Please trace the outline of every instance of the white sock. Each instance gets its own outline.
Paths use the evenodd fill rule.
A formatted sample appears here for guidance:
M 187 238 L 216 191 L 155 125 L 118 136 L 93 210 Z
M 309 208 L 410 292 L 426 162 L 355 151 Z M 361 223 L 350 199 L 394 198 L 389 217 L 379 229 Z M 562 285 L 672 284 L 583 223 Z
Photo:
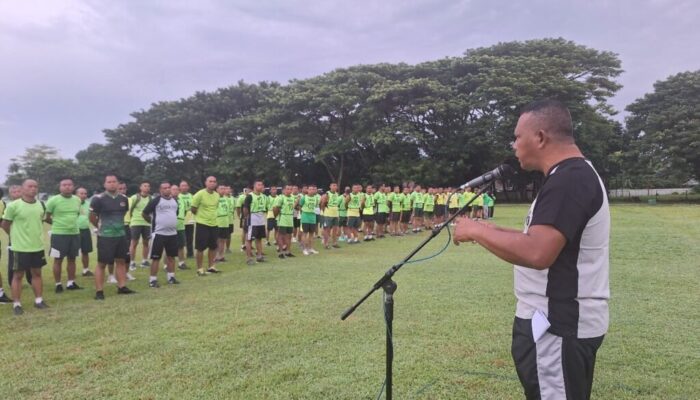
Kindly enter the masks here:
M 21 303 L 18 301 L 14 301 L 13 306 L 14 307 L 21 307 Z
M 57 282 L 56 281 L 55 286 L 60 286 L 63 284 L 61 282 Z
M 184 261 L 180 261 L 178 265 L 181 266 L 185 265 L 185 262 Z
M 112 280 L 110 279 L 115 279 L 115 275 L 111 274 L 110 276 L 109 274 L 109 279 Z
M 37 304 L 41 304 L 39 303 L 43 302 L 43 298 L 42 297 L 38 297 L 35 299 L 35 303 Z
M 167 275 L 167 279 L 170 280 L 170 279 L 175 277 L 175 273 L 168 272 Z
M 89 272 L 89 268 L 83 268 L 83 273 Z
M 149 282 L 152 282 L 157 280 L 157 276 L 150 276 L 149 278 Z
M 74 282 L 73 280 L 68 280 L 67 283 L 66 287 L 67 286 L 71 286 L 75 283 Z
M 0 287 L 0 296 L 1 298 L 4 294 L 4 289 Z

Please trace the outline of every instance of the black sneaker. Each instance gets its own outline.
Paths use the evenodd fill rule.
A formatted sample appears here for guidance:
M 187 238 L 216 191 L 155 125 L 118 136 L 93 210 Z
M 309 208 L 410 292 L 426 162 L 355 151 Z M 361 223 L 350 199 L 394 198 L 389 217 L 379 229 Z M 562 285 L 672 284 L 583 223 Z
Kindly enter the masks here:
M 96 300 L 105 300 L 104 292 L 102 291 L 97 291 L 94 298 Z
M 0 295 L 0 303 L 3 304 L 7 304 L 12 303 L 12 301 L 11 299 L 7 297 L 5 293 L 3 293 L 1 297 Z
M 20 306 L 15 306 L 14 305 L 13 310 L 14 315 L 18 316 L 23 314 L 24 313 L 22 307 Z
M 89 270 L 87 271 L 82 273 L 82 276 L 85 277 L 91 277 L 95 275 L 90 271 Z
M 178 267 L 178 269 L 183 270 L 189 270 L 190 268 L 185 264 L 179 264 Z
M 285 255 L 281 253 L 279 255 L 278 253 L 278 258 L 283 259 L 285 258 Z
M 332 247 L 337 249 L 340 248 L 342 247 L 337 244 L 333 244 Z
M 61 293 L 63 292 L 63 288 L 61 284 L 57 284 L 59 285 L 55 285 L 55 293 Z
M 118 288 L 117 293 L 117 294 L 122 295 L 135 294 L 136 292 L 132 290 L 125 286 L 123 287 Z
M 149 287 L 152 288 L 159 288 L 160 286 L 157 281 L 158 280 L 152 280 L 154 281 L 149 281 Z
M 70 285 L 67 285 L 66 290 L 82 290 L 83 288 L 78 285 L 75 282 Z
M 168 279 L 167 283 L 170 284 L 180 284 L 180 282 L 174 277 L 172 277 Z
M 295 255 L 291 253 L 287 253 L 284 255 L 288 258 L 291 257 L 291 258 L 295 257 Z
M 35 303 L 34 306 L 35 308 L 40 309 L 46 309 L 50 307 L 42 300 L 40 303 Z
M 213 267 L 211 267 L 207 269 L 207 272 L 210 273 L 218 273 L 222 272 Z

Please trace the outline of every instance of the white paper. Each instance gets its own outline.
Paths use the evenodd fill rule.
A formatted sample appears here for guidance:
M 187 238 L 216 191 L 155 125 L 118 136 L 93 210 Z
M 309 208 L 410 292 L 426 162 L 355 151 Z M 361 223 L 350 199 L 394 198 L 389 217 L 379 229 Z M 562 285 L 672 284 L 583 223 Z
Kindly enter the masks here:
M 56 249 L 52 248 L 50 250 L 49 257 L 52 258 L 60 258 L 60 251 Z
M 551 325 L 544 313 L 540 310 L 536 310 L 534 314 L 531 322 L 532 326 L 532 332 L 534 341 L 537 342 L 544 334 Z

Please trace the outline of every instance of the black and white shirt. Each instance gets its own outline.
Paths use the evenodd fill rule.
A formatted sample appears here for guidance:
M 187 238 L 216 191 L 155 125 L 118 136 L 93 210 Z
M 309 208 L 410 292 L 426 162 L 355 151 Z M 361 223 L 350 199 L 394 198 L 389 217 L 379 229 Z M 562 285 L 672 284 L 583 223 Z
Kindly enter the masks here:
M 178 202 L 174 199 L 172 197 L 167 199 L 160 196 L 156 196 L 147 204 L 143 211 L 144 215 L 151 215 L 151 229 L 152 235 L 172 236 L 177 234 L 177 226 Z
M 538 270 L 514 265 L 514 287 L 517 300 L 516 317 L 530 319 L 538 308 L 546 315 L 551 325 L 549 331 L 555 335 L 582 338 L 603 336 L 608 330 L 609 268 L 609 249 L 610 217 L 607 196 L 603 183 L 590 162 L 582 158 L 571 158 L 562 161 L 553 167 L 547 175 L 541 189 L 532 204 L 525 222 L 525 233 L 532 225 L 551 225 L 566 237 L 566 244 L 554 262 L 548 269 Z

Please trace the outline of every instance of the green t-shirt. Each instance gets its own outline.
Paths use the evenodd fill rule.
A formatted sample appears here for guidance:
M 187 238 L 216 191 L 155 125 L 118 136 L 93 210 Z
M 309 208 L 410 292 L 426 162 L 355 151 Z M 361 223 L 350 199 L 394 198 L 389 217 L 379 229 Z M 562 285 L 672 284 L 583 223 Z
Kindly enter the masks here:
M 80 209 L 80 213 L 78 219 L 78 226 L 79 230 L 90 229 L 89 215 L 90 213 L 90 203 L 87 199 L 81 203 Z
M 217 214 L 217 226 L 220 228 L 228 228 L 229 222 L 229 200 L 225 197 L 219 197 L 218 203 Z
M 142 213 L 147 204 L 151 201 L 151 196 L 142 196 L 139 194 L 135 194 L 130 197 L 129 202 L 129 213 L 131 218 L 129 225 L 132 226 L 151 226 L 143 217 Z
M 345 201 L 345 197 L 342 193 L 340 196 L 339 194 L 339 202 L 338 209 L 339 217 L 347 217 L 347 205 Z
M 301 197 L 300 203 L 302 213 L 301 214 L 301 223 L 314 224 L 316 223 L 316 217 L 315 210 L 319 204 L 319 199 L 317 195 L 311 196 L 305 195 Z
M 229 196 L 224 197 L 227 199 L 229 212 L 229 225 L 233 225 L 234 224 L 235 216 L 235 210 L 236 200 L 233 196 Z
M 181 199 L 179 195 L 176 200 L 178 204 L 177 219 L 176 228 L 177 231 L 185 231 L 185 223 L 187 216 L 187 212 L 186 203 L 191 205 L 191 200 Z
M 423 200 L 424 198 L 422 193 L 416 191 L 411 194 L 411 200 L 413 204 L 413 208 L 418 209 L 422 209 L 423 207 Z
M 403 193 L 396 193 L 392 192 L 389 197 L 389 199 L 391 202 L 391 211 L 394 212 L 401 212 L 402 208 L 402 204 L 405 196 Z
M 79 232 L 78 221 L 81 211 L 81 201 L 79 197 L 74 195 L 67 197 L 59 194 L 50 198 L 46 203 L 46 212 L 51 213 L 52 226 L 51 230 L 52 234 L 65 235 L 77 235 Z
M 381 192 L 376 192 L 374 195 L 374 200 L 377 205 L 377 209 L 378 213 L 387 213 L 389 212 L 389 208 L 387 202 L 387 196 L 385 193 Z
M 196 207 L 197 211 L 195 218 L 196 223 L 208 226 L 214 227 L 218 226 L 217 216 L 217 212 L 219 205 L 220 194 L 215 191 L 209 193 L 206 189 L 202 189 L 193 196 L 192 207 Z
M 178 202 L 184 210 L 185 216 L 184 220 L 185 224 L 194 224 L 195 219 L 191 211 L 192 202 L 193 196 L 191 193 L 180 193 L 178 196 Z
M 402 211 L 409 211 L 411 210 L 411 206 L 412 200 L 410 196 L 410 193 L 409 195 L 403 194 L 402 203 Z
M 267 211 L 266 218 L 269 219 L 275 219 L 274 215 L 273 208 L 276 203 L 276 200 L 279 195 L 275 195 L 275 196 L 268 195 L 266 199 L 267 203 L 266 205 Z
M 375 207 L 374 195 L 365 193 L 364 198 L 364 202 L 363 215 L 374 215 L 374 205 Z
M 423 196 L 424 211 L 428 212 L 432 212 L 434 211 L 435 201 L 434 195 L 427 193 Z
M 460 201 L 460 208 L 467 204 L 467 203 L 476 195 L 472 192 L 465 191 L 462 195 Z M 471 203 L 472 205 L 474 204 L 472 203 Z
M 275 197 L 275 202 L 274 207 L 279 207 L 280 210 L 278 218 L 278 225 L 281 227 L 293 227 L 293 217 L 294 209 L 295 197 L 291 195 L 288 196 L 282 195 Z
M 45 212 L 44 207 L 38 199 L 32 203 L 28 203 L 22 199 L 18 199 L 8 204 L 4 212 L 3 219 L 12 222 L 10 230 L 10 240 L 12 244 L 12 250 L 19 252 L 36 252 L 44 250 L 43 235 L 43 221 Z

